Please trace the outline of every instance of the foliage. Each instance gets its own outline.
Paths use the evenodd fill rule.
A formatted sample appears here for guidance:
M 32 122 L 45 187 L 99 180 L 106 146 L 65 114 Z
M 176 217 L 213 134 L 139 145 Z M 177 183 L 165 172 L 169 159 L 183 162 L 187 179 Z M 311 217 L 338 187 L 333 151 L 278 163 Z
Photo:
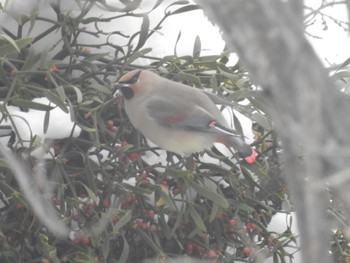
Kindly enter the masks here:
M 212 56 L 201 56 L 201 39 L 195 39 L 192 56 L 179 57 L 175 54 L 160 58 L 146 56 L 150 51 L 147 42 L 168 17 L 195 10 L 197 6 L 181 0 L 170 4 L 161 20 L 152 29 L 149 16 L 163 1 L 159 0 L 148 12 L 140 12 L 134 2 L 125 2 L 124 7 L 117 9 L 99 1 L 76 1 L 79 5 L 78 12 L 63 12 L 59 5 L 50 4 L 57 18 L 45 18 L 34 12 L 28 17 L 22 17 L 15 31 L 5 28 L 0 41 L 0 92 L 3 103 L 1 108 L 2 118 L 10 118 L 6 105 L 17 105 L 23 110 L 36 109 L 48 112 L 52 108 L 32 102 L 32 98 L 45 97 L 64 111 L 70 112 L 72 120 L 83 130 L 78 138 L 70 137 L 47 144 L 49 154 L 41 161 L 31 154 L 44 143 L 33 136 L 29 146 L 19 139 L 9 141 L 9 146 L 18 159 L 25 162 L 34 174 L 43 161 L 50 182 L 55 184 L 54 192 L 42 196 L 51 201 L 64 222 L 71 230 L 70 238 L 56 238 L 38 221 L 5 161 L 1 162 L 0 185 L 2 206 L 1 210 L 0 255 L 1 262 L 140 262 L 145 259 L 156 257 L 166 262 L 166 258 L 185 254 L 214 262 L 247 262 L 263 254 L 273 256 L 275 262 L 284 262 L 284 256 L 290 256 L 285 247 L 297 245 L 295 237 L 289 228 L 283 233 L 273 233 L 266 229 L 272 215 L 281 210 L 287 191 L 284 184 L 283 173 L 279 158 L 280 149 L 262 98 L 260 89 L 252 84 L 248 74 L 238 61 L 235 65 L 228 65 L 228 52 Z M 228 158 L 215 148 L 210 152 L 196 154 L 186 159 L 168 152 L 166 163 L 150 162 L 145 155 L 159 153 L 131 126 L 123 109 L 123 102 L 120 96 L 114 97 L 114 84 L 124 72 L 137 68 L 147 68 L 139 62 L 144 58 L 151 60 L 149 67 L 161 75 L 197 87 L 210 87 L 214 93 L 228 101 L 235 109 L 254 121 L 255 140 L 254 145 L 259 154 L 258 161 L 251 165 L 245 164 L 234 154 Z M 101 24 L 114 22 L 126 17 L 142 19 L 140 29 L 129 36 L 120 31 L 108 32 L 103 31 Z M 38 42 L 51 38 L 53 34 L 59 34 L 60 40 L 44 50 L 35 49 Z M 104 39 L 101 44 L 84 43 L 80 41 L 80 36 L 85 34 Z M 91 8 L 115 11 L 111 17 L 90 16 Z M 31 29 L 41 22 L 46 22 L 49 28 L 37 35 L 30 35 Z M 125 45 L 108 41 L 114 34 L 126 40 Z M 233 121 L 238 134 L 243 132 L 238 118 L 233 114 Z M 24 27 L 29 27 L 29 36 L 24 36 Z M 48 115 L 42 129 L 47 128 L 49 119 Z M 244 99 L 248 100 L 248 104 L 237 104 Z M 215 161 L 207 161 L 208 155 Z

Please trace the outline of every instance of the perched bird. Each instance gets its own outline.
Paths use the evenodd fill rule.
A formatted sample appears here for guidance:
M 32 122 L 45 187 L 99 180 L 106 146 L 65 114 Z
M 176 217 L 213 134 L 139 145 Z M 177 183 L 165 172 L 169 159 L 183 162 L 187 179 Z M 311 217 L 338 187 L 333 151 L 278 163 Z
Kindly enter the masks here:
M 141 132 L 144 136 L 163 149 L 182 155 L 189 155 L 189 154 L 211 148 L 215 142 L 222 143 L 229 147 L 233 147 L 244 160 L 248 163 L 253 163 L 256 158 L 256 151 L 246 143 L 230 128 L 221 112 L 207 94 L 195 88 L 163 78 L 152 72 L 147 70 L 134 70 L 122 76 L 119 82 L 116 86 L 121 92 L 125 99 L 125 110 L 133 126 Z

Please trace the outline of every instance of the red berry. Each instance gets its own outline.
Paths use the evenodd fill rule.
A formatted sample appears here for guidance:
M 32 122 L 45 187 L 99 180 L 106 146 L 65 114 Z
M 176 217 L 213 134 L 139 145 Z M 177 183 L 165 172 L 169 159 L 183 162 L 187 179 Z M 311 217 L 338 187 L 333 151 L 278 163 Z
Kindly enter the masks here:
M 202 252 L 206 251 L 205 250 L 204 247 L 195 243 L 194 242 L 193 248 L 194 246 L 194 249 L 201 253 Z
M 253 231 L 252 230 L 256 229 L 256 224 L 252 223 L 247 223 L 246 226 L 247 230 Z
M 157 230 L 156 229 L 155 225 L 151 225 L 149 228 L 149 230 L 152 234 L 153 233 Z
M 246 256 L 248 256 L 250 254 L 251 248 L 249 247 L 244 247 L 242 251 L 242 253 Z
M 141 229 L 145 231 L 145 229 L 146 231 L 148 227 L 147 223 L 142 223 L 140 227 L 141 227 Z
M 128 154 L 128 158 L 130 161 L 134 161 L 137 160 L 138 156 L 139 158 L 139 154 L 137 152 L 133 152 Z
M 155 215 L 155 212 L 152 210 L 148 210 L 150 211 L 147 211 L 146 215 L 149 220 L 153 220 Z
M 61 202 L 61 200 L 59 198 L 55 197 L 54 196 L 53 201 L 56 206 L 60 206 Z
M 106 123 L 107 128 L 110 129 L 114 126 L 114 124 L 113 120 L 108 120 Z
M 87 245 L 89 244 L 89 238 L 85 233 L 84 235 L 81 239 L 82 244 Z
M 141 219 L 136 219 L 135 223 L 139 226 L 141 227 L 143 223 L 143 220 Z
M 192 254 L 193 252 L 193 244 L 192 243 L 188 243 L 186 248 L 187 254 Z
M 217 219 L 222 220 L 224 220 L 225 216 L 225 213 L 221 213 L 221 214 L 217 216 Z
M 75 244 L 79 244 L 80 243 L 80 239 L 78 238 L 76 238 L 71 241 Z
M 131 194 L 127 196 L 127 203 L 131 203 L 135 201 L 136 200 L 136 196 L 132 194 Z
M 212 248 L 208 253 L 209 258 L 214 259 L 212 258 L 216 258 L 217 254 Z
M 95 212 L 94 211 L 92 208 L 88 208 L 86 211 L 87 215 L 91 217 L 93 216 Z
M 113 132 L 117 132 L 119 128 L 115 126 L 113 126 L 109 129 Z
M 237 222 L 235 219 L 231 219 L 228 221 L 228 225 L 232 227 L 235 226 L 236 226 Z
M 108 199 L 103 199 L 102 202 L 102 206 L 106 208 L 109 207 L 110 203 Z
M 142 179 L 148 179 L 148 172 L 144 171 L 142 171 L 142 173 L 140 175 L 140 179 L 144 180 Z

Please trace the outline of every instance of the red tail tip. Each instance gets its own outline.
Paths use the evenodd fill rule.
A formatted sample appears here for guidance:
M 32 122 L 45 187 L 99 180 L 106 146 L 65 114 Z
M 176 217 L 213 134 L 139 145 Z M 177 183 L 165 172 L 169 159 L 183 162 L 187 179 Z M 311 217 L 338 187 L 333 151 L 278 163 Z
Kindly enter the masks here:
M 256 159 L 257 154 L 255 149 L 253 147 L 252 149 L 252 153 L 251 155 L 244 158 L 245 161 L 250 164 L 254 163 L 254 162 Z

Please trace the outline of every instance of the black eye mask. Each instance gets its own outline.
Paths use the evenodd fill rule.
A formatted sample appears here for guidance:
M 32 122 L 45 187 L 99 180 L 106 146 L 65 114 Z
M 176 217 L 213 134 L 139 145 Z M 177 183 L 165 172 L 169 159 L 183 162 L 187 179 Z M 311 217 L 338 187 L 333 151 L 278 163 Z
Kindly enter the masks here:
M 129 86 L 117 84 L 119 85 L 117 85 L 118 87 L 121 91 L 125 99 L 128 100 L 134 97 L 134 92 Z
M 122 94 L 123 94 L 124 98 L 128 100 L 134 97 L 134 92 L 129 86 L 130 84 L 134 84 L 138 81 L 141 71 L 142 70 L 138 70 L 131 78 L 125 81 L 121 81 L 115 85 L 115 88 L 121 90 Z

